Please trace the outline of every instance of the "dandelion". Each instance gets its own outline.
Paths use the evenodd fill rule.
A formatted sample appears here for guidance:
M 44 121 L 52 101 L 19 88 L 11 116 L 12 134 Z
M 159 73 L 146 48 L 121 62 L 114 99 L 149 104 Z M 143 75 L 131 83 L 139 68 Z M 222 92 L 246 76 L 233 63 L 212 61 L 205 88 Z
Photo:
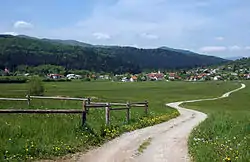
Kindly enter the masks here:
M 224 160 L 224 161 L 228 162 L 232 162 L 231 161 L 230 157 L 227 156 Z

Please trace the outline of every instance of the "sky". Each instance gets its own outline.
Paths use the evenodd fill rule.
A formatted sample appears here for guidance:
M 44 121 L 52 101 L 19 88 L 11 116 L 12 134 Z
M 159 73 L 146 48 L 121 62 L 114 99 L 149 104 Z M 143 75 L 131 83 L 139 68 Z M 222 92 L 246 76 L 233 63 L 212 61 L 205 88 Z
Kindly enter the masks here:
M 165 46 L 175 48 L 185 49 L 204 54 L 223 57 L 242 56 L 250 56 L 250 0 L 42 0 L 38 1 L 34 0 L 4 0 L 0 2 L 0 33 L 16 35 L 19 34 L 32 36 L 41 38 L 62 39 L 71 39 L 93 44 L 104 45 L 111 45 L 132 46 L 140 48 L 155 48 Z

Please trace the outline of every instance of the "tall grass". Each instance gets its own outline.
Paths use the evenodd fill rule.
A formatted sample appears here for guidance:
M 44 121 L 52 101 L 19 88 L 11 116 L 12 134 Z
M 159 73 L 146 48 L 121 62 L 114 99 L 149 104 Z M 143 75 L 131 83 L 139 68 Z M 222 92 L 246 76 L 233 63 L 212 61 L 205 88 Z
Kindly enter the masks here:
M 213 101 L 208 101 L 193 103 L 186 104 L 185 107 L 187 107 L 201 111 L 202 111 L 208 114 L 208 118 L 195 129 L 189 139 L 189 149 L 194 161 L 200 162 L 215 161 L 230 161 L 245 162 L 250 161 L 250 105 L 249 101 L 250 93 L 249 91 L 250 87 L 250 83 L 246 81 L 247 88 L 240 91 L 236 92 L 229 97 L 224 99 Z

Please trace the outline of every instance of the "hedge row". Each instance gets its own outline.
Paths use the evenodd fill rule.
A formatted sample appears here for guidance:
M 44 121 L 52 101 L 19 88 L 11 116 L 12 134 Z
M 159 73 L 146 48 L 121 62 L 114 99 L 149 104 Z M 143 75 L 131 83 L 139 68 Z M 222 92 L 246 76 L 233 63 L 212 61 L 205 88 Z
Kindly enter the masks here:
M 21 76 L 0 76 L 0 83 L 26 83 L 28 79 L 28 78 Z
M 42 82 L 68 82 L 72 80 L 65 78 L 57 79 L 53 79 L 47 78 L 42 80 L 44 81 Z
M 29 78 L 28 77 L 18 76 L 0 76 L 0 83 L 24 83 L 28 82 Z M 48 78 L 41 80 L 44 82 L 68 82 L 72 80 L 66 78 L 58 79 L 53 79 Z

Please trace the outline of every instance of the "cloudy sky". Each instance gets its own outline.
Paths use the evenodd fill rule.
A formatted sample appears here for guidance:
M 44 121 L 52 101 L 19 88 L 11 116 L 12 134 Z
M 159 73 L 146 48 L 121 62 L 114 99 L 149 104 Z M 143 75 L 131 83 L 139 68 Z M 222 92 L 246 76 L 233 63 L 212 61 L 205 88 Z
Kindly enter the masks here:
M 43 38 L 73 39 L 87 43 L 109 45 L 127 45 L 145 48 L 154 48 L 162 46 L 166 46 L 175 48 L 188 49 L 197 52 L 211 55 L 224 57 L 239 56 L 250 56 L 250 0 L 71 0 L 42 0 L 38 1 L 34 0 L 6 0 L 0 2 L 0 33 L 21 34 Z

